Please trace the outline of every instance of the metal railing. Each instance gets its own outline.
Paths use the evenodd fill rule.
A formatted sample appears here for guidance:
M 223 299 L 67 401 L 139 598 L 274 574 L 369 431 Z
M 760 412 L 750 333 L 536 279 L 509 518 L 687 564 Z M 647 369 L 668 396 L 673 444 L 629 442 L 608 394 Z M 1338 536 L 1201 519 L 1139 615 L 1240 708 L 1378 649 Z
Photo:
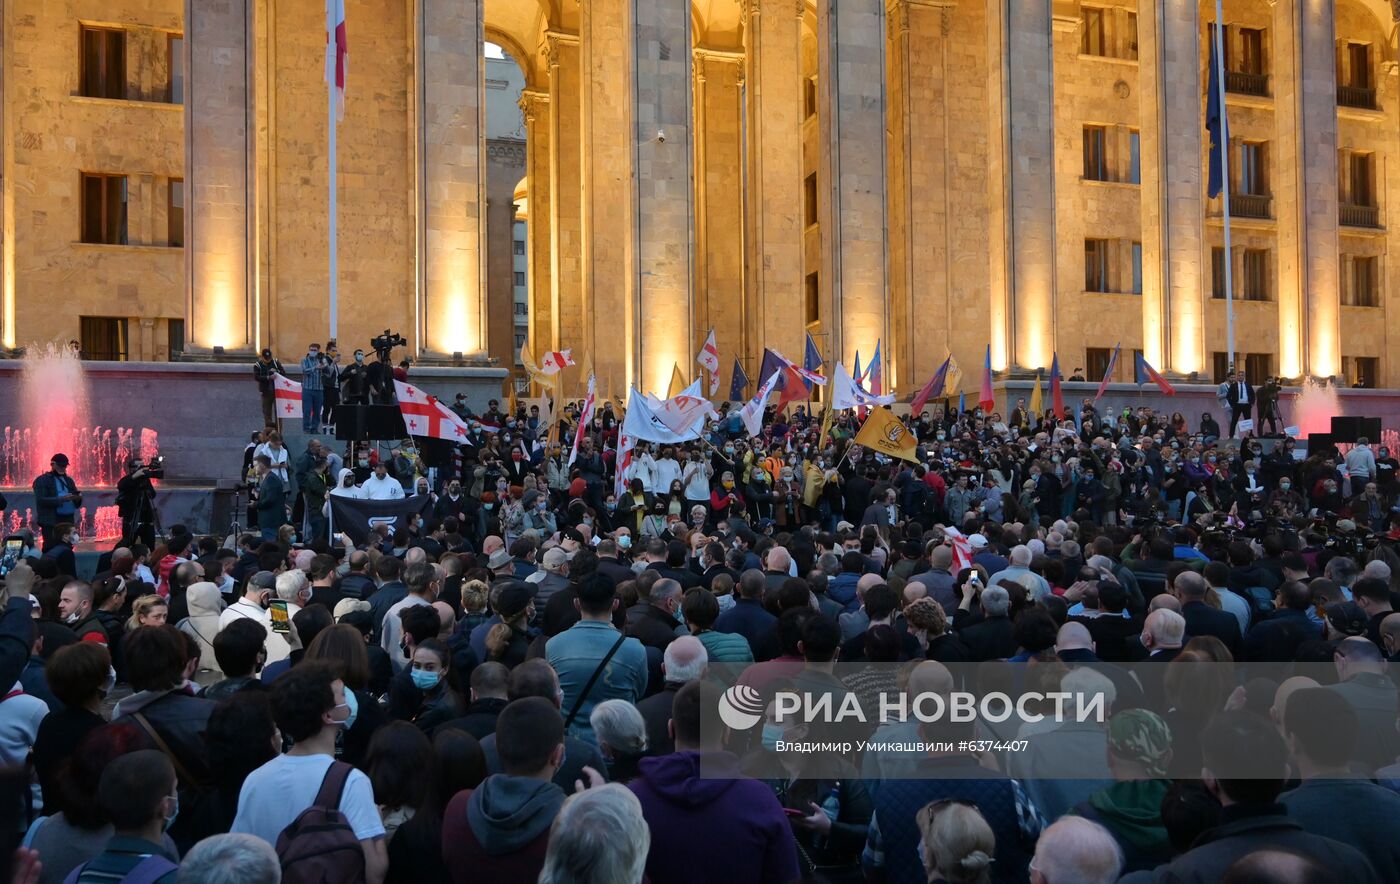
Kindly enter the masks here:
M 1226 71 L 1226 90 L 1233 93 L 1265 97 L 1269 96 L 1269 77 L 1265 74 L 1258 74 L 1235 71 Z
M 1343 204 L 1339 206 L 1339 222 L 1342 226 L 1366 228 L 1380 228 L 1379 207 Z
M 1376 109 L 1376 92 L 1374 88 L 1340 85 L 1337 89 L 1337 105 L 1345 107 L 1367 109 Z
M 1230 205 L 1232 216 L 1241 218 L 1262 219 L 1268 219 L 1272 218 L 1271 209 L 1271 196 L 1239 193 L 1232 193 L 1230 197 Z

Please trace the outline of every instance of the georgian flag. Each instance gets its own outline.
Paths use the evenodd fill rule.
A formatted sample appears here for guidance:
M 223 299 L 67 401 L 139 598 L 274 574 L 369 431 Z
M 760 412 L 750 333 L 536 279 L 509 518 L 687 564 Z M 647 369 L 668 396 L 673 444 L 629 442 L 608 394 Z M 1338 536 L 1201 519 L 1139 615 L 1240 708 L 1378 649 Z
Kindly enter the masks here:
M 953 554 L 953 571 L 955 575 L 963 569 L 972 567 L 973 561 L 973 554 L 970 540 L 958 530 L 952 527 L 944 527 L 944 535 L 951 543 Z
M 702 368 L 710 373 L 709 388 L 709 397 L 713 398 L 718 392 L 720 384 L 719 376 L 720 364 L 717 347 L 715 330 L 711 329 L 697 357 L 696 361 Z
M 596 378 L 590 373 L 587 394 L 582 406 L 568 463 L 571 468 L 576 460 L 581 447 L 581 441 L 594 417 L 596 406 Z
M 302 401 L 302 385 L 293 381 L 281 374 L 276 372 L 272 374 L 275 394 L 275 412 L 278 419 L 302 418 L 303 414 Z
M 540 360 L 539 369 L 543 374 L 553 376 L 567 367 L 575 366 L 576 364 L 571 355 L 571 348 L 560 351 L 547 351 Z
M 327 35 L 325 80 L 334 91 L 337 107 L 337 122 L 343 121 L 345 104 L 345 92 L 348 64 L 348 45 L 344 4 L 344 0 L 327 0 Z
M 442 439 L 459 443 L 467 443 L 470 439 L 469 427 L 464 421 L 436 398 L 409 384 L 395 380 L 395 389 L 406 430 L 409 435 Z

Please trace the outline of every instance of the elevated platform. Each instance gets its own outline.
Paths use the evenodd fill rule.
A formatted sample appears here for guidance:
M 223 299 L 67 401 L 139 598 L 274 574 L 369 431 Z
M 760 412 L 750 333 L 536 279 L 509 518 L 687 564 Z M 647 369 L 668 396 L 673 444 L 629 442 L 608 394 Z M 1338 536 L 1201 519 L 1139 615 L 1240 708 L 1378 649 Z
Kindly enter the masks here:
M 201 485 L 163 485 L 156 490 L 155 504 L 162 526 L 168 530 L 171 525 L 184 524 L 195 534 L 226 532 L 234 516 L 234 493 L 229 490 L 217 490 L 213 484 Z M 83 506 L 79 528 L 84 538 L 96 541 L 97 548 L 104 551 L 111 548 L 110 540 L 119 536 L 120 526 L 115 507 L 116 490 L 112 488 L 82 488 Z M 32 520 L 34 497 L 31 488 L 0 488 L 6 499 L 7 507 L 0 515 L 4 522 L 4 530 L 8 532 Z M 238 515 L 247 529 L 247 512 Z M 242 506 L 246 508 L 248 500 L 246 492 L 242 497 Z M 79 548 L 89 545 L 86 540 Z

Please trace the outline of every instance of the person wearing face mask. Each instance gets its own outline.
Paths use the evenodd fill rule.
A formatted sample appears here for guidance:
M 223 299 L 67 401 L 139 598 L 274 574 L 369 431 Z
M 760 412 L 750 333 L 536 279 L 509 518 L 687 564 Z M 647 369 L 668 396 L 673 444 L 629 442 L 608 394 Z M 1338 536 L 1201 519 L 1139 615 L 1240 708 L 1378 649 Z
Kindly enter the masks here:
M 405 497 L 403 486 L 400 482 L 389 475 L 386 462 L 380 461 L 374 468 L 373 475 L 366 479 L 361 487 L 360 498 L 368 500 L 391 500 Z
M 79 541 L 80 535 L 75 525 L 65 522 L 54 526 L 49 544 L 44 551 L 43 558 L 53 560 L 58 576 L 76 576 L 76 561 L 74 550 Z
M 73 869 L 66 880 L 85 883 L 103 881 L 144 881 L 153 884 L 176 884 L 179 852 L 170 848 L 165 832 L 177 818 L 180 806 L 175 768 L 167 757 L 159 750 L 143 749 L 114 758 L 102 772 L 97 791 L 97 804 L 113 825 L 113 834 L 99 854 Z
M 420 703 L 409 719 L 427 734 L 438 726 L 461 716 L 467 706 L 449 678 L 451 652 L 445 644 L 435 638 L 430 638 L 415 646 L 408 673 L 412 684 L 421 697 Z M 504 622 L 494 627 L 492 632 L 511 628 Z M 488 636 L 488 654 L 492 644 Z M 522 652 L 520 662 L 524 659 Z
M 368 776 L 346 763 L 334 761 L 337 736 L 350 720 L 352 711 L 346 697 L 346 687 L 331 664 L 318 661 L 301 663 L 279 679 L 272 689 L 272 703 L 275 720 L 283 735 L 292 741 L 292 748 L 253 771 L 245 780 L 231 831 L 253 835 L 275 844 L 282 833 L 304 810 L 316 803 L 321 792 L 340 795 L 338 808 L 359 841 L 365 860 L 364 881 L 382 882 L 388 864 L 383 825 Z
M 322 353 L 318 343 L 311 343 L 308 348 L 307 354 L 300 362 L 302 377 L 302 404 L 303 416 L 302 427 L 303 433 L 308 435 L 320 432 L 322 427 L 320 420 L 324 404 L 324 380 L 328 370 L 328 362 Z
M 361 499 L 361 490 L 356 483 L 354 471 L 348 468 L 342 468 L 338 473 L 336 485 L 328 491 L 328 495 L 357 499 Z
M 274 592 L 276 577 L 269 571 L 258 571 L 247 581 L 244 596 L 227 607 L 219 614 L 219 627 L 221 631 L 238 619 L 248 619 L 260 624 L 265 632 L 265 664 L 289 658 L 290 646 L 283 634 L 272 630 L 270 613 L 267 609 Z
M 355 350 L 351 363 L 339 370 L 340 400 L 347 405 L 363 405 L 368 404 L 369 387 L 369 378 L 363 350 Z
M 1285 476 L 1280 478 L 1274 491 L 1268 497 L 1268 509 L 1270 514 L 1285 518 L 1290 518 L 1305 511 L 1306 505 L 1302 495 L 1294 488 L 1292 476 Z

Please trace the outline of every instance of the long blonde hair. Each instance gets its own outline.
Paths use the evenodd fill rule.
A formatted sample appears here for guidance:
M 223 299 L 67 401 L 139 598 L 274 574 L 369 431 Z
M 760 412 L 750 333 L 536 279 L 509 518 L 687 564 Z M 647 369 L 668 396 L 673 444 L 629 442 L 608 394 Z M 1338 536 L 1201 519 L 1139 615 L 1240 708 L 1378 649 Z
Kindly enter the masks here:
M 168 604 L 166 600 L 158 595 L 151 594 L 139 597 L 132 603 L 132 615 L 127 622 L 126 630 L 131 631 L 143 626 L 139 618 L 149 615 L 154 608 L 164 606 L 168 608 Z
M 950 884 L 990 884 L 991 866 L 995 853 L 995 835 L 978 809 L 968 804 L 934 802 L 918 812 L 916 819 L 924 844 L 924 854 L 921 859 L 931 875 L 935 872 Z

